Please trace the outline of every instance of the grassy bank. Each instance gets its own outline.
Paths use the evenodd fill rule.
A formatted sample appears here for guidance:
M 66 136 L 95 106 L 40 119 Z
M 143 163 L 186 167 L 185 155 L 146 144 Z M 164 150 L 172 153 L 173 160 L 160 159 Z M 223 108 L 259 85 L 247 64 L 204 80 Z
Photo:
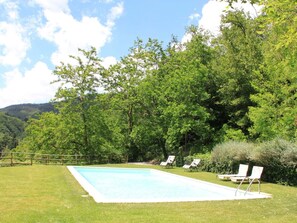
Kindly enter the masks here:
M 31 166 L 9 167 L 0 167 L 0 222 L 102 222 L 130 222 L 135 222 L 139 223 L 144 222 L 188 222 L 289 222 L 294 222 L 297 217 L 297 188 L 265 183 L 262 184 L 262 191 L 273 195 L 272 199 L 243 200 L 237 201 L 192 202 L 169 203 L 127 204 L 99 204 L 94 202 L 92 198 L 81 196 L 86 194 L 84 191 L 64 166 L 42 166 L 35 165 Z M 179 168 L 175 168 L 167 171 L 174 173 L 192 177 L 229 186 L 236 187 L 237 186 L 229 182 L 222 182 L 217 180 L 213 173 L 197 172 L 188 173 Z M 136 167 L 134 164 L 129 167 Z

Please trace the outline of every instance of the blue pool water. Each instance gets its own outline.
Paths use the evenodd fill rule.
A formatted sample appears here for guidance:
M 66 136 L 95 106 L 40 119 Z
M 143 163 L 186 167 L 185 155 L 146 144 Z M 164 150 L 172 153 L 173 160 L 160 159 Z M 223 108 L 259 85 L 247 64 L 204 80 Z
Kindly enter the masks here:
M 152 169 L 125 168 L 79 167 L 68 167 L 70 171 L 86 191 L 93 197 L 96 202 L 167 202 L 190 201 L 213 200 L 247 199 L 254 198 L 263 198 L 268 196 L 256 193 L 248 193 L 244 196 L 244 191 L 239 191 L 235 197 L 235 189 L 214 184 L 203 181 L 193 179 Z

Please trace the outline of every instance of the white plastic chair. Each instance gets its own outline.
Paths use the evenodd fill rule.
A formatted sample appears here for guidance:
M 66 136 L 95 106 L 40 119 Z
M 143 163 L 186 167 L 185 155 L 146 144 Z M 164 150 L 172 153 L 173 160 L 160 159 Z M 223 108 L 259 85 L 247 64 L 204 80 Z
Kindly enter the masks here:
M 235 197 L 237 193 L 237 192 L 242 184 L 243 182 L 248 180 L 249 184 L 244 194 L 245 196 L 247 192 L 250 191 L 250 188 L 253 183 L 253 182 L 257 181 L 258 183 L 258 193 L 260 193 L 260 188 L 261 190 L 260 186 L 261 182 L 260 181 L 263 170 L 263 167 L 257 166 L 253 166 L 253 167 L 252 171 L 251 176 L 247 177 L 242 179 L 235 193 Z M 233 182 L 232 178 L 231 179 Z

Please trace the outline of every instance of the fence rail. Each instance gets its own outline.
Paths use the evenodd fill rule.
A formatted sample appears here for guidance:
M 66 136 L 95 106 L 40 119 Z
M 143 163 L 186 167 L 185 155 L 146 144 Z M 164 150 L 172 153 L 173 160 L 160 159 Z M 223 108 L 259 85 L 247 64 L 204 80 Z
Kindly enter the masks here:
M 51 165 L 55 164 L 60 165 L 82 165 L 96 162 L 96 157 L 92 159 L 91 161 L 89 157 L 81 155 L 69 155 L 47 154 L 30 153 L 12 152 L 2 152 L 4 151 L 0 152 L 0 166 L 7 166 L 24 165 L 43 164 L 47 165 L 51 164 Z

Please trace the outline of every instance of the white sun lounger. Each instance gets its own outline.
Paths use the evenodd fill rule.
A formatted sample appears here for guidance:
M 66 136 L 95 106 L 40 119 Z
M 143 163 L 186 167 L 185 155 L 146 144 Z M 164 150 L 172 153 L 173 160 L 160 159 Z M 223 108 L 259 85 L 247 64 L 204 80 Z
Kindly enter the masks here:
M 173 167 L 173 164 L 175 160 L 175 156 L 171 155 L 170 155 L 167 160 L 168 161 L 164 161 L 160 163 L 160 166 L 167 167 Z
M 186 170 L 192 170 L 197 169 L 198 166 L 201 160 L 199 159 L 194 159 L 191 164 L 187 165 L 187 164 L 182 167 Z
M 240 164 L 239 167 L 238 173 L 236 174 L 221 174 L 217 175 L 218 178 L 222 180 L 231 180 L 231 177 L 245 177 L 247 176 L 248 166 L 249 165 L 244 164 Z

